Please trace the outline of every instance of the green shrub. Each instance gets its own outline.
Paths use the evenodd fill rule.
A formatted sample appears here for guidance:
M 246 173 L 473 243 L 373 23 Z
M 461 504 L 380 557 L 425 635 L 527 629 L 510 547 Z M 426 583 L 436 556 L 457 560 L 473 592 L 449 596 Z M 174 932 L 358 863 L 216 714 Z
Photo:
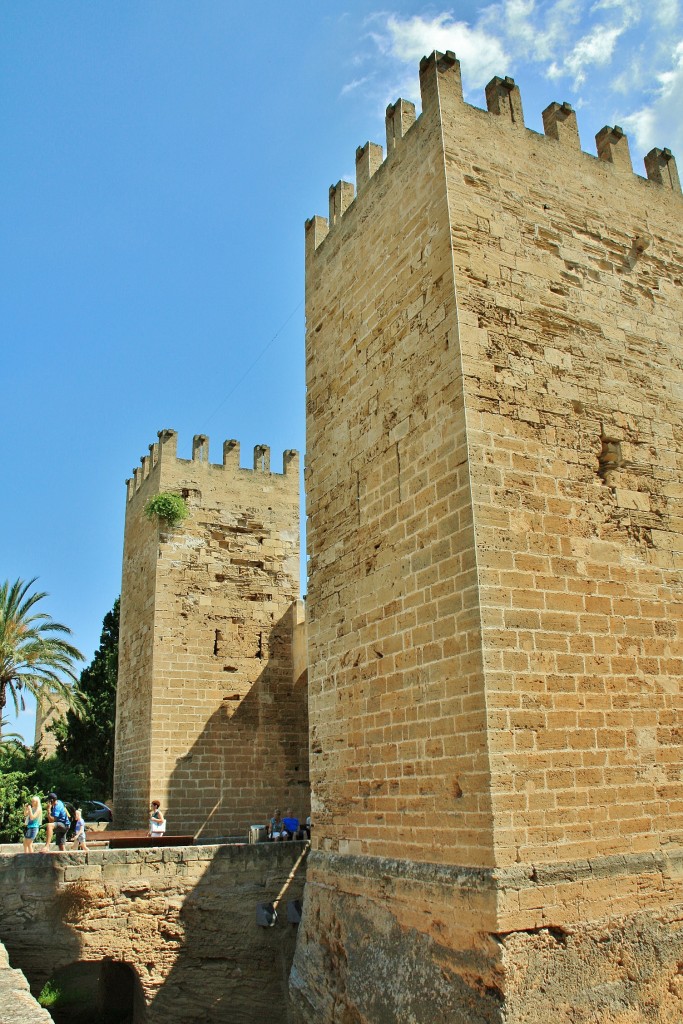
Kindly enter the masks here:
M 86 767 L 68 765 L 58 754 L 43 759 L 36 747 L 28 748 L 19 744 L 0 749 L 0 843 L 22 842 L 24 828 L 25 806 L 35 794 L 41 799 L 45 822 L 46 794 L 53 790 L 63 799 L 70 801 L 78 806 L 86 799 L 104 799 L 106 794 L 99 789 L 98 781 L 90 776 Z M 44 837 L 44 823 L 39 833 L 39 841 Z
M 56 1007 L 62 1000 L 62 989 L 53 981 L 48 981 L 41 991 L 38 997 L 38 1001 L 41 1006 L 45 1008 Z
M 169 492 L 163 492 L 150 498 L 145 505 L 144 511 L 147 518 L 152 519 L 156 517 L 171 527 L 175 527 L 190 514 L 185 501 L 180 495 Z
M 25 813 L 24 808 L 34 794 L 27 784 L 27 776 L 22 770 L 0 772 L 0 842 L 12 843 L 21 841 L 23 837 Z

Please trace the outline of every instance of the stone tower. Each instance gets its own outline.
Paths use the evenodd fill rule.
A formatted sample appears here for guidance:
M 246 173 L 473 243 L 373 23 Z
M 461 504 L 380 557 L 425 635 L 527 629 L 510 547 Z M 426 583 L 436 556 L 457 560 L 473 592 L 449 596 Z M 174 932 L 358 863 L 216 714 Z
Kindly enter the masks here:
M 683 206 L 674 159 L 666 149 L 646 156 L 647 179 L 634 175 L 624 132 L 607 126 L 597 136 L 597 158 L 582 151 L 571 106 L 554 103 L 544 111 L 545 136 L 525 129 L 519 90 L 510 78 L 490 82 L 484 111 L 464 103 L 458 61 L 448 52 L 421 63 L 422 115 L 402 99 L 387 110 L 387 157 L 371 142 L 356 152 L 357 189 L 343 181 L 330 189 L 329 222 L 317 216 L 306 224 L 309 574 L 309 699 L 314 842 L 290 988 L 304 1020 L 465 1024 L 683 1020 L 681 916 L 683 911 L 683 517 Z
M 253 470 L 241 468 L 238 442 L 226 441 L 221 465 L 210 463 L 208 437 L 194 437 L 191 461 L 177 458 L 177 435 L 164 430 L 128 483 L 123 565 L 114 793 L 114 812 L 117 826 L 145 827 L 150 799 L 158 798 L 167 814 L 169 831 L 210 835 L 245 834 L 249 824 L 266 821 L 275 805 L 291 805 L 301 814 L 308 813 L 308 752 L 305 672 L 294 677 L 293 642 L 303 616 L 299 593 L 299 480 L 297 452 L 284 452 L 282 474 L 270 472 L 268 447 L 255 448 Z M 146 500 L 161 492 L 176 492 L 185 498 L 191 515 L 172 530 L 144 516 Z
M 49 757 L 57 752 L 57 740 L 53 732 L 49 728 L 57 720 L 65 717 L 69 707 L 66 702 L 58 697 L 52 696 L 49 701 L 36 701 L 36 719 L 34 739 L 34 743 L 40 746 L 43 757 Z

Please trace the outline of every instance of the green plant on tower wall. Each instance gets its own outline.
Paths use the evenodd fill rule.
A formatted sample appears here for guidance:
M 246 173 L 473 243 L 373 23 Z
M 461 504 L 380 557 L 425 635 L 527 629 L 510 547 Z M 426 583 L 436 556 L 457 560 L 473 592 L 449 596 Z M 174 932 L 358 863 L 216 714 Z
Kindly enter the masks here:
M 189 511 L 186 502 L 180 495 L 169 492 L 162 492 L 148 499 L 143 510 L 150 521 L 156 517 L 169 527 L 175 527 L 189 515 Z

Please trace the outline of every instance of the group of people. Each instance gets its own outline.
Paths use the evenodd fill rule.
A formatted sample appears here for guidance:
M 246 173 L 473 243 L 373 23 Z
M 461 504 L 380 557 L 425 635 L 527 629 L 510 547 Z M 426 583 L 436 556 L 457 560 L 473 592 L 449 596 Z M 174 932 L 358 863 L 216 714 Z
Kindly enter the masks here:
M 276 809 L 266 828 L 267 839 L 274 841 L 283 841 L 297 839 L 301 840 L 306 838 L 310 839 L 311 829 L 311 819 L 309 815 L 302 824 L 289 808 L 284 817 L 281 817 L 280 810 Z
M 71 819 L 64 804 L 55 793 L 51 792 L 47 799 L 45 847 L 42 852 L 49 854 L 53 836 L 56 842 L 56 852 L 64 852 L 66 848 L 66 837 L 71 826 Z M 274 841 L 311 839 L 311 819 L 309 815 L 302 824 L 289 808 L 283 818 L 280 811 L 276 809 L 266 828 L 267 839 Z M 23 847 L 25 853 L 35 853 L 34 844 L 43 821 L 42 803 L 37 795 L 24 807 L 25 821 Z M 166 820 L 160 808 L 160 801 L 153 800 L 150 807 L 149 837 L 162 837 L 166 830 Z M 74 813 L 74 826 L 73 849 L 87 851 L 84 822 L 81 810 L 77 809 Z
M 66 848 L 66 837 L 71 826 L 71 819 L 63 802 L 53 792 L 48 795 L 46 815 L 46 838 L 43 853 L 49 853 L 53 837 L 56 841 L 56 850 L 63 853 Z M 25 820 L 23 846 L 24 853 L 35 853 L 34 844 L 43 820 L 43 814 L 41 802 L 38 796 L 33 796 L 29 804 L 24 807 Z M 74 830 L 73 849 L 87 851 L 85 836 L 85 826 L 81 809 L 74 811 Z
M 64 852 L 66 848 L 66 838 L 71 826 L 71 819 L 63 801 L 59 799 L 56 793 L 51 792 L 47 798 L 45 846 L 41 852 L 49 853 L 54 836 L 56 852 Z M 40 798 L 34 795 L 24 809 L 24 826 L 23 851 L 30 854 L 35 853 L 34 844 L 43 822 L 43 811 Z M 166 820 L 160 808 L 160 801 L 153 800 L 150 808 L 149 837 L 162 837 L 166 830 Z M 72 849 L 88 852 L 85 833 L 85 825 L 81 809 L 75 809 L 73 826 L 74 832 Z

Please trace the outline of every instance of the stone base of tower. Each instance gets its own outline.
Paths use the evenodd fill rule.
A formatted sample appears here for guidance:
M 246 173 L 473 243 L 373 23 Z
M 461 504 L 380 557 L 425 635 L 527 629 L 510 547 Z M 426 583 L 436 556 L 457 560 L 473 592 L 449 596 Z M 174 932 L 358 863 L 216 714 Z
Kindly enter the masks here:
M 551 1018 L 553 1024 L 662 1024 L 683 1019 L 683 858 L 654 855 L 603 858 L 551 866 L 474 869 L 317 852 L 309 860 L 304 910 L 290 982 L 295 1019 L 306 1024 L 532 1024 Z M 589 919 L 586 898 L 592 898 L 596 918 Z

